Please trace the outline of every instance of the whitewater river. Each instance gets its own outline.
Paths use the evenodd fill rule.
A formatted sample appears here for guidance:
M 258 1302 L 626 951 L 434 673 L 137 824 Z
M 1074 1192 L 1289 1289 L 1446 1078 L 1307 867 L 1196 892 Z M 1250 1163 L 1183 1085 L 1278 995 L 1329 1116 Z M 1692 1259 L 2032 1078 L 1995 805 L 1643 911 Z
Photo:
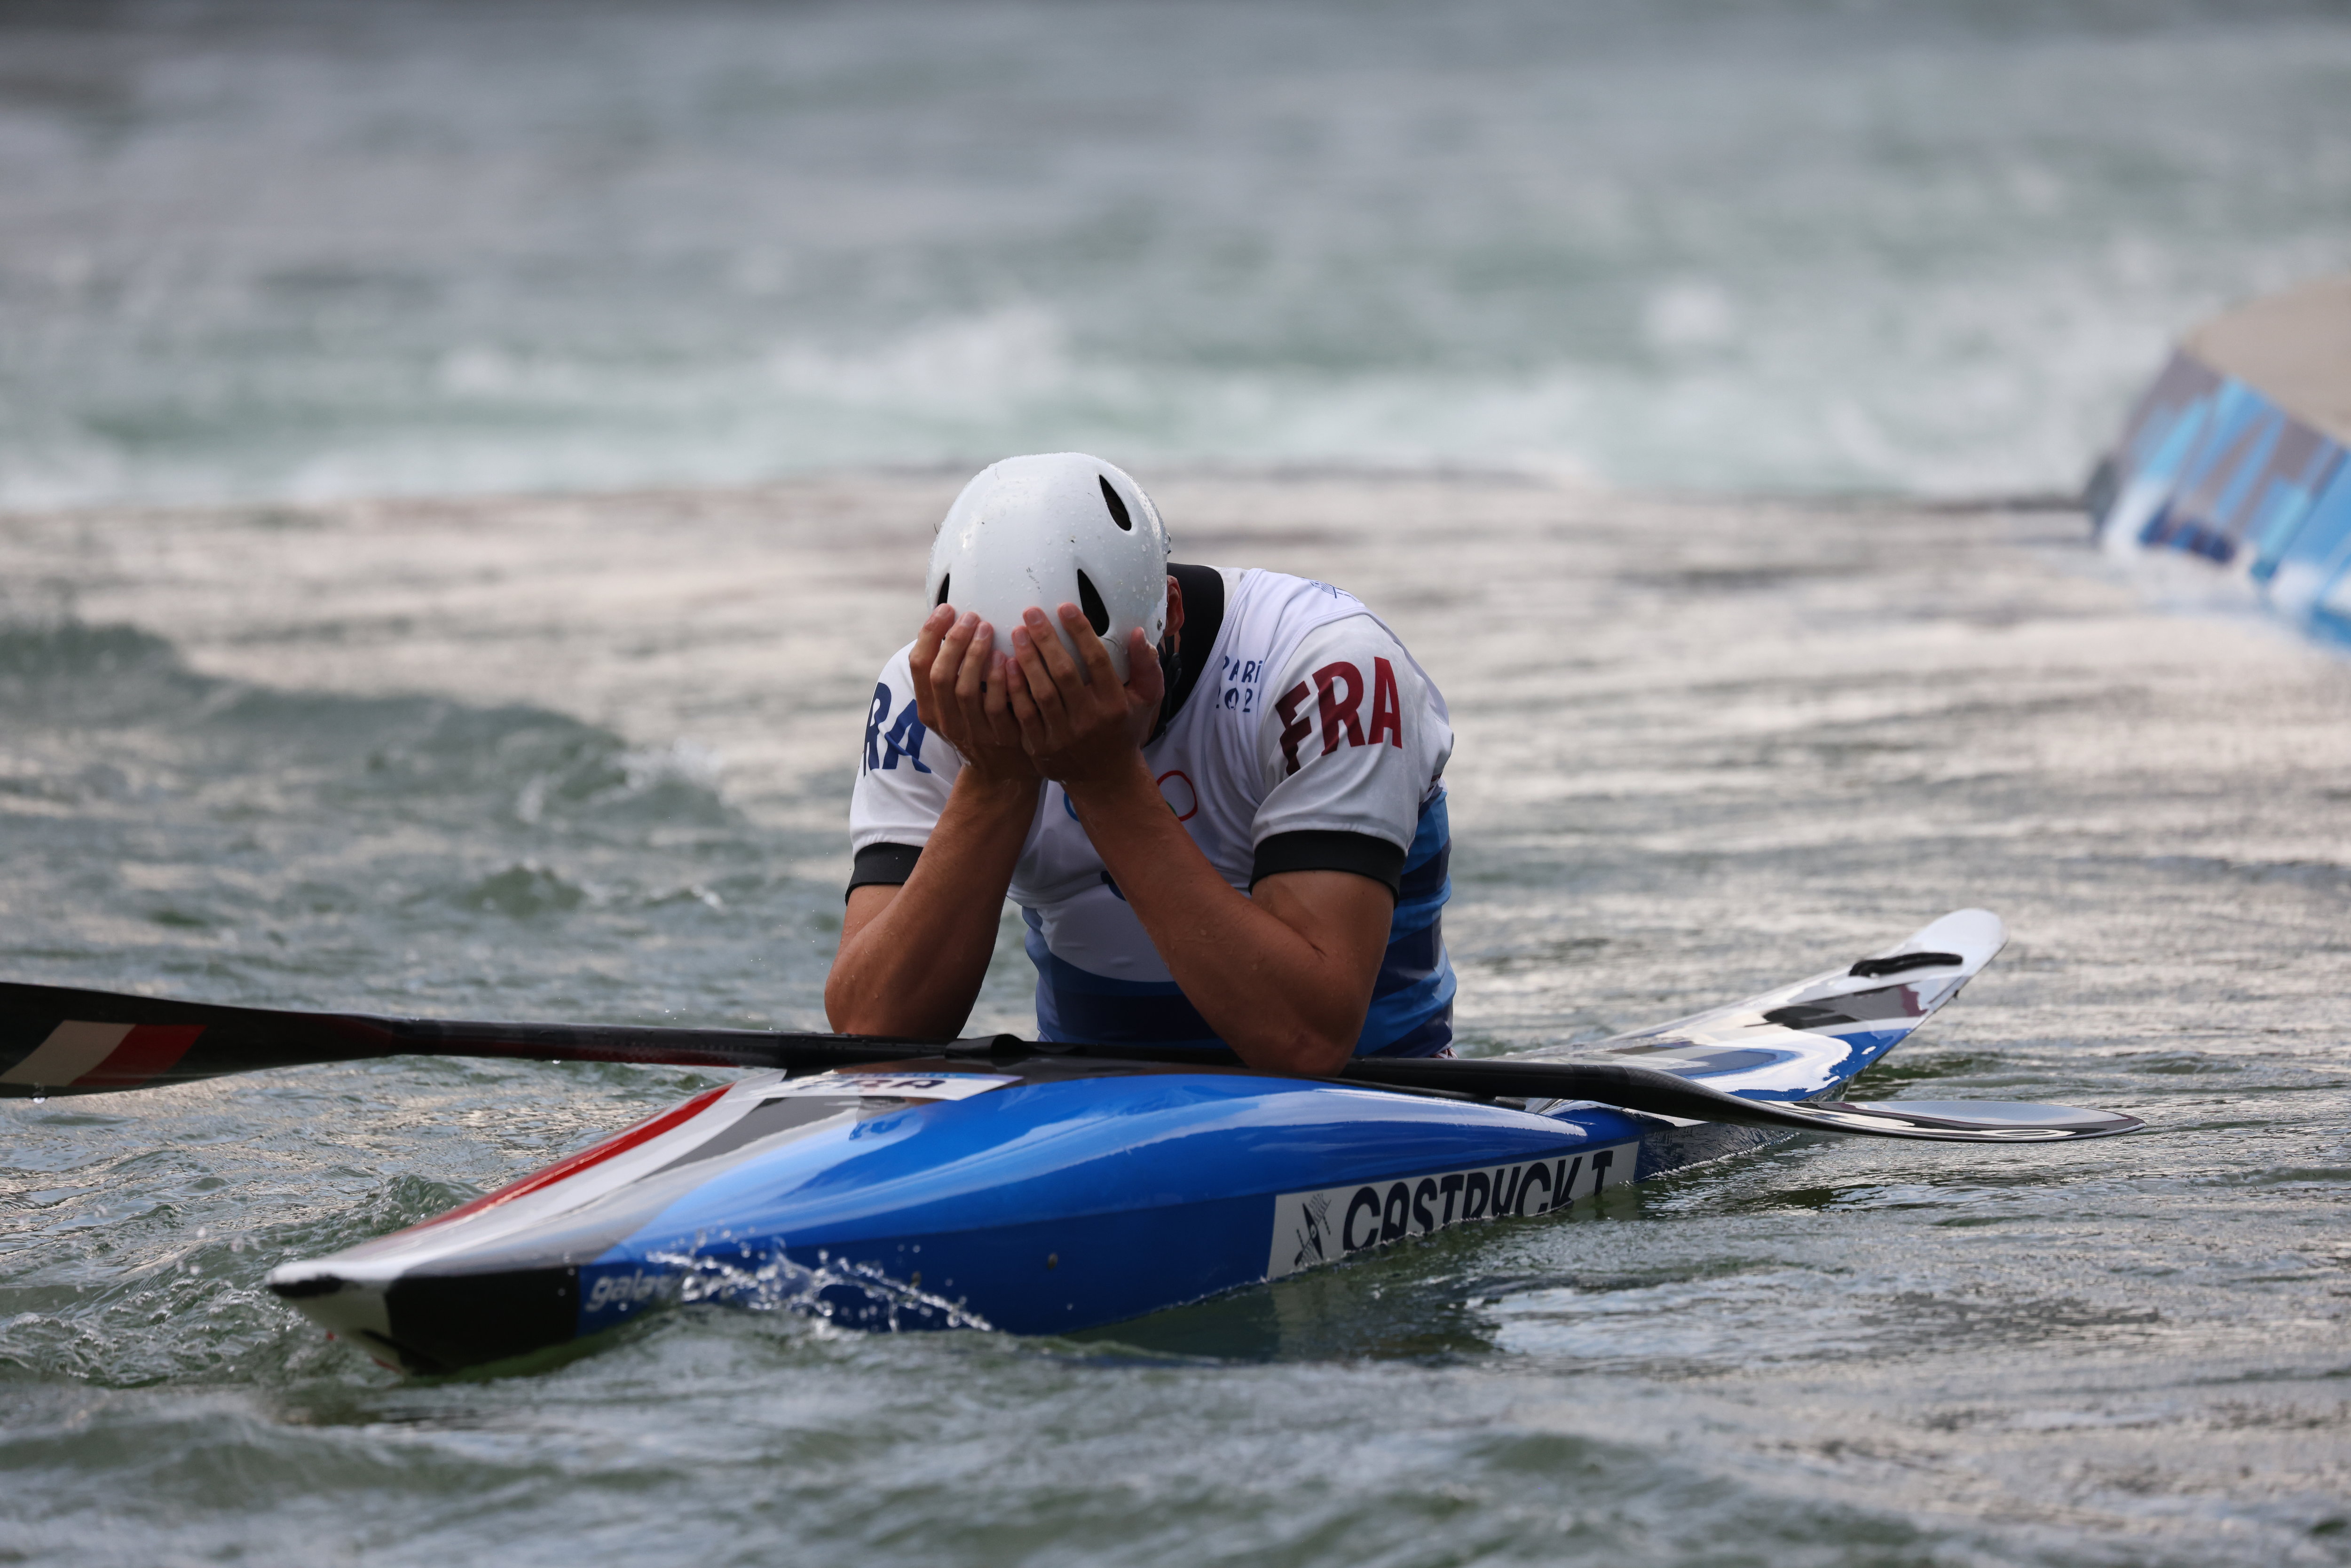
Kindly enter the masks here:
M 1640 499 L 1516 478 L 1261 477 L 1148 470 L 1184 559 L 1304 569 L 1356 589 L 1391 618 L 1452 698 L 1456 897 L 1447 920 L 1468 1047 L 1486 1052 L 1633 1027 L 1828 967 L 1970 904 L 2006 917 L 2008 952 L 1863 1090 L 2069 1102 L 2146 1117 L 2142 1136 L 2036 1150 L 1796 1139 L 1552 1218 L 1454 1232 L 1350 1266 L 1070 1340 L 848 1333 L 778 1312 L 694 1310 L 536 1375 L 407 1383 L 322 1335 L 259 1289 L 267 1268 L 426 1217 L 713 1082 L 687 1070 L 396 1060 L 0 1109 L 0 1560 L 45 1563 L 1459 1563 L 2053 1564 L 2351 1562 L 2351 668 L 2253 623 L 2164 609 L 2092 557 L 2074 512 Z M 845 873 L 844 809 L 872 674 L 918 610 L 921 553 L 955 476 L 817 477 L 753 493 L 0 516 L 0 974 L 227 1001 L 549 1019 L 814 1026 Z M 1025 1025 L 1026 965 L 1006 943 L 975 1027 Z
M 793 472 L 1080 447 L 1121 460 L 1518 464 L 1633 486 L 2011 493 L 2075 487 L 2175 333 L 2222 304 L 2344 265 L 2351 246 L 2351 24 L 2337 0 L 872 0 L 850 5 L 701 0 L 118 0 L 0 7 L 0 505 L 740 483 Z

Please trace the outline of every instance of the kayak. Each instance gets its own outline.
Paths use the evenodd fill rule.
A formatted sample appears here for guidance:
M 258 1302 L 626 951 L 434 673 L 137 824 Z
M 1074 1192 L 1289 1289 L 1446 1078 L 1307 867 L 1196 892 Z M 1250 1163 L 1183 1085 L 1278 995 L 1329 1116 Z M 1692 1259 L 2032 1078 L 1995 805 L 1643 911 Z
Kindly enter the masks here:
M 1035 1335 L 1092 1328 L 1280 1279 L 1454 1227 L 1559 1213 L 1611 1188 L 1756 1146 L 1785 1133 L 1561 1101 L 1373 1087 L 1217 1065 L 1063 1056 L 1040 1052 L 1006 1062 L 941 1051 L 841 1070 L 750 1071 L 507 1186 L 407 1229 L 271 1271 L 268 1288 L 312 1319 L 405 1372 L 440 1374 L 564 1347 L 686 1301 L 713 1301 L 798 1311 L 862 1330 L 974 1328 Z M 1960 911 L 1854 963 L 1726 1006 L 1608 1040 L 1510 1060 L 1618 1061 L 1664 1071 L 1752 1102 L 1819 1103 L 1883 1057 L 1980 972 L 2005 941 L 1996 915 Z M 1898 1107 L 1928 1115 L 1998 1108 L 1969 1103 Z

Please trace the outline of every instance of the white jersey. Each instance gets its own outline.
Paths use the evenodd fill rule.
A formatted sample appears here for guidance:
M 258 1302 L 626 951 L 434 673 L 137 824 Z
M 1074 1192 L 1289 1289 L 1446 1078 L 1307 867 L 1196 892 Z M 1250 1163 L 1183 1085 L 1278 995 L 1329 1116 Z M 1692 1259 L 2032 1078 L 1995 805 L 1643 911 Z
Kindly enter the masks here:
M 1438 928 L 1449 859 L 1440 779 L 1453 742 L 1447 708 L 1437 687 L 1392 632 L 1354 597 L 1322 582 L 1272 572 L 1177 568 L 1186 588 L 1185 666 L 1198 673 L 1182 705 L 1144 754 L 1162 794 L 1209 862 L 1238 891 L 1282 870 L 1345 869 L 1377 877 L 1398 889 L 1395 927 L 1358 1051 L 1435 1051 L 1448 1044 L 1453 979 Z M 1214 1038 L 1181 993 L 1089 840 L 1060 785 L 1047 785 L 1012 877 L 1008 895 L 1023 908 L 1038 970 L 1040 1038 L 1215 1045 Z M 961 758 L 916 718 L 907 645 L 890 659 L 873 693 L 851 813 L 853 847 L 861 852 L 861 880 L 904 881 L 904 872 L 867 874 L 882 846 L 923 846 L 945 807 Z

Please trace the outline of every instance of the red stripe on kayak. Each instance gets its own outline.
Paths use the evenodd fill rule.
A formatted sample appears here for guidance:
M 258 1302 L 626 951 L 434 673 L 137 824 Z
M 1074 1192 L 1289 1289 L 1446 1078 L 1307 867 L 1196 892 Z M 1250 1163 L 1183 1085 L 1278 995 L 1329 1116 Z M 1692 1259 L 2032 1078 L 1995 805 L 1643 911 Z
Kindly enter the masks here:
M 202 1025 L 136 1025 L 104 1060 L 74 1081 L 78 1088 L 130 1088 L 141 1084 L 175 1065 L 204 1031 Z
M 728 1084 L 709 1090 L 674 1109 L 640 1123 L 608 1140 L 580 1152 L 504 1187 L 397 1233 L 404 1234 L 452 1221 L 507 1203 L 621 1155 L 686 1122 L 728 1091 Z

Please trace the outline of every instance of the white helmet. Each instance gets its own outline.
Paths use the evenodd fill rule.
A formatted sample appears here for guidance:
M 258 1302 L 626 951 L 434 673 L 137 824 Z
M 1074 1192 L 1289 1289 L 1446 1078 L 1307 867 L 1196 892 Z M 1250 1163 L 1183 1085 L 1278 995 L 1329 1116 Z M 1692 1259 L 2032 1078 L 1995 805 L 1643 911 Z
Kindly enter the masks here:
M 994 625 L 997 650 L 1011 654 L 1010 632 L 1031 606 L 1044 610 L 1065 645 L 1077 654 L 1055 612 L 1061 602 L 1078 603 L 1104 643 L 1120 681 L 1128 678 L 1127 633 L 1138 626 L 1155 649 L 1165 636 L 1168 539 L 1155 507 L 1136 482 L 1122 469 L 1084 454 L 1065 453 L 1010 457 L 992 465 L 967 485 L 936 529 L 926 580 L 927 601 L 977 613 Z

